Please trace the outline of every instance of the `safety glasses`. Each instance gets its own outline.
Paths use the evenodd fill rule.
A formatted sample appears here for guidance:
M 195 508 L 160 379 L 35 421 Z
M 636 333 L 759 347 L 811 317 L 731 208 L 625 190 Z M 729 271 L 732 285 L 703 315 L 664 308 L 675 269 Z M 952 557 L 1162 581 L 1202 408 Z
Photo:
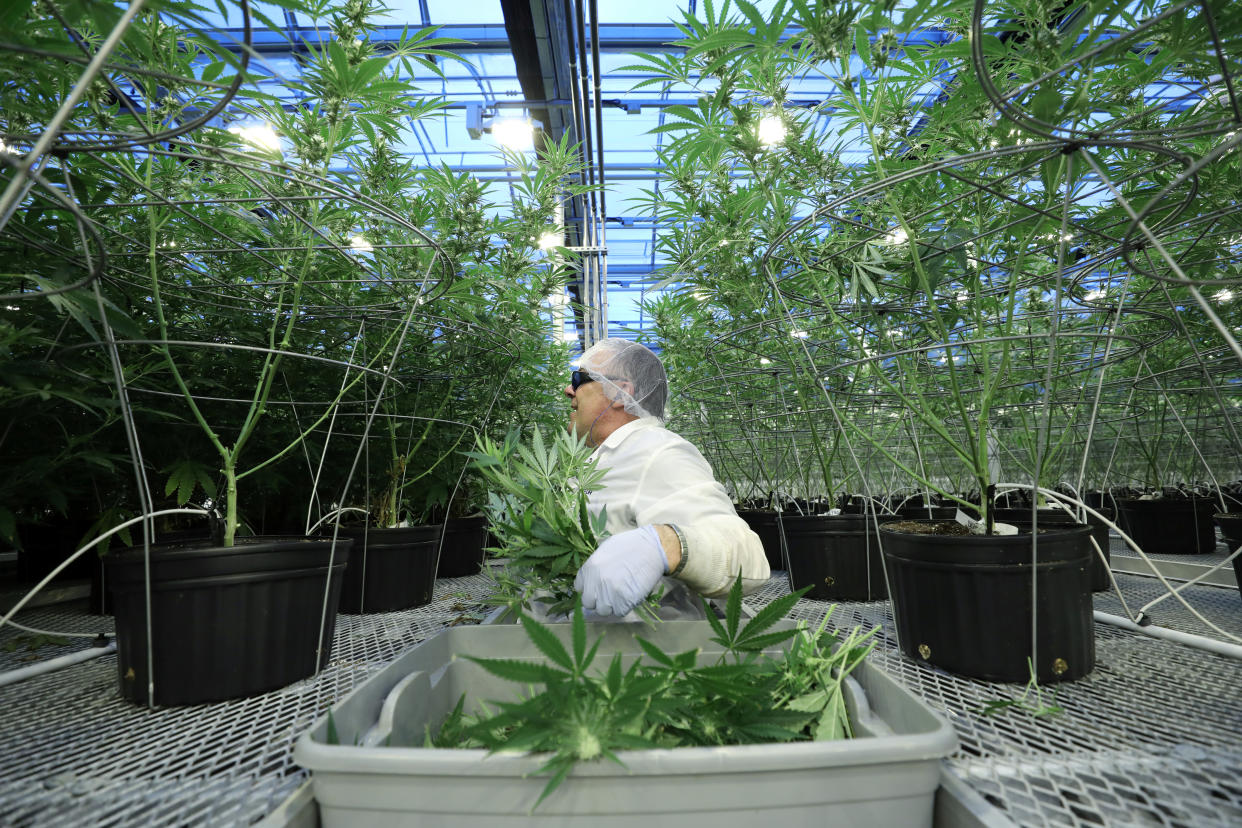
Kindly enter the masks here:
M 571 388 L 575 393 L 581 385 L 595 380 L 586 370 L 576 369 L 571 372 Z

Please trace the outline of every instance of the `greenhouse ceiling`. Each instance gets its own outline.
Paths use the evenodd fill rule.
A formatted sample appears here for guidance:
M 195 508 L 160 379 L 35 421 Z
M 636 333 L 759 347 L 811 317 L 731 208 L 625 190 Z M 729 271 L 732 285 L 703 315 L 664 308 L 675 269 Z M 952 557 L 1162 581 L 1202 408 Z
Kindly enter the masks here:
M 811 65 L 781 82 L 778 101 L 758 78 L 753 88 L 733 91 L 723 122 L 734 125 L 739 113 L 757 117 L 761 143 L 782 141 L 762 134 L 764 119 L 777 109 L 820 142 L 844 169 L 875 162 L 877 148 L 858 120 L 836 104 L 843 89 L 893 78 L 895 65 L 917 45 L 958 44 L 965 57 L 970 45 L 965 23 L 936 17 L 942 0 L 901 0 L 884 7 L 884 15 L 903 23 L 900 43 L 884 27 L 853 25 L 854 7 L 794 0 L 720 3 L 686 0 L 676 5 L 645 0 L 484 0 L 456 4 L 443 0 L 353 0 L 344 6 L 365 17 L 368 48 L 398 51 L 410 36 L 438 38 L 439 54 L 406 62 L 405 79 L 416 83 L 421 98 L 410 106 L 442 107 L 431 117 L 412 117 L 393 150 L 419 168 L 447 168 L 489 185 L 497 214 L 506 213 L 519 177 L 497 144 L 504 125 L 523 120 L 536 126 L 524 154 L 565 139 L 580 146 L 587 179 L 599 193 L 567 198 L 559 239 L 580 255 L 579 277 L 568 293 L 586 311 L 567 316 L 562 337 L 579 343 L 608 334 L 632 336 L 651 327 L 642 300 L 678 284 L 693 263 L 668 261 L 660 237 L 678 223 L 666 215 L 657 221 L 655 205 L 669 189 L 669 173 L 662 155 L 716 88 L 707 72 L 678 79 L 657 76 L 665 56 L 685 54 L 677 45 L 689 27 L 727 18 L 751 27 L 757 38 L 786 43 L 820 24 L 844 45 L 841 59 Z M 148 3 L 201 33 L 203 40 L 240 54 L 250 52 L 248 89 L 282 102 L 287 112 L 306 105 L 307 54 L 336 38 L 326 22 L 274 2 Z M 957 94 L 962 70 L 942 67 L 905 86 L 905 116 L 883 127 L 881 154 L 895 159 L 916 160 L 929 114 Z M 1203 104 L 1205 90 L 1221 85 L 1209 77 L 1184 77 L 1169 66 L 1142 88 L 1143 107 L 1157 118 Z M 217 116 L 215 122 L 289 150 L 290 139 L 274 137 L 270 125 L 256 121 L 240 98 Z M 1120 19 L 1161 17 L 1188 4 L 1118 3 Z M 1079 208 L 1111 202 L 1110 189 L 1088 172 L 1075 199 Z M 1029 37 L 1003 20 L 990 19 L 984 6 L 983 21 L 1004 39 Z M 347 178 L 365 146 L 353 156 L 332 158 L 332 172 Z M 1150 65 L 1159 50 L 1137 38 L 1126 47 Z M 129 79 L 127 106 L 140 111 L 148 94 Z M 791 197 L 790 221 L 802 221 L 813 207 Z M 1119 34 L 1104 29 L 1080 36 L 1102 43 Z M 1052 30 L 1065 23 L 1051 5 L 1043 11 Z M 748 173 L 733 167 L 725 172 L 742 186 Z M 1110 101 L 1100 99 L 1100 117 L 1107 120 Z M 874 56 L 888 54 L 889 69 Z
M 721 13 L 720 5 L 689 0 L 674 4 L 652 0 L 390 0 L 371 15 L 371 43 L 395 45 L 404 33 L 435 27 L 436 36 L 454 40 L 443 48 L 457 58 L 441 57 L 413 74 L 427 98 L 449 101 L 442 118 L 420 119 L 398 149 L 418 166 L 447 166 L 493 184 L 498 191 L 514 181 L 491 127 L 494 121 L 525 117 L 536 124 L 535 141 L 585 138 L 592 177 L 606 186 L 597 203 L 575 196 L 565 212 L 566 244 L 584 249 L 584 276 L 570 294 L 585 305 L 606 305 L 607 333 L 631 336 L 649 326 L 640 302 L 644 294 L 675 282 L 657 245 L 657 223 L 644 193 L 661 187 L 658 151 L 669 137 L 662 129 L 679 107 L 693 107 L 710 84 L 661 83 L 636 64 L 634 54 L 677 51 L 669 46 L 684 35 L 676 24 Z M 258 70 L 272 78 L 261 90 L 295 103 L 299 95 L 294 85 L 304 64 L 299 54 L 333 36 L 296 13 L 269 2 L 253 3 Z M 834 108 L 823 104 L 833 96 L 841 71 L 826 63 L 788 86 L 785 107 L 813 110 L 817 133 L 836 142 L 839 156 L 845 164 L 858 164 L 872 155 L 859 127 L 837 122 Z M 218 42 L 239 42 L 244 38 L 243 14 L 239 6 L 225 5 L 202 15 Z M 1193 99 L 1194 84 L 1169 77 L 1147 88 L 1148 102 L 1162 101 L 1171 112 Z M 921 89 L 913 108 L 928 109 L 951 93 L 956 77 L 947 72 Z M 932 27 L 923 28 L 916 37 L 939 42 L 962 38 L 963 33 Z M 752 8 L 765 19 L 789 3 L 758 0 Z M 864 80 L 875 76 L 854 51 L 849 72 Z M 929 4 L 902 0 L 893 13 Z M 918 119 L 904 127 L 908 135 L 918 134 Z M 736 4 L 724 8 L 732 16 L 742 17 Z M 1107 198 L 1107 189 L 1098 187 L 1094 198 Z

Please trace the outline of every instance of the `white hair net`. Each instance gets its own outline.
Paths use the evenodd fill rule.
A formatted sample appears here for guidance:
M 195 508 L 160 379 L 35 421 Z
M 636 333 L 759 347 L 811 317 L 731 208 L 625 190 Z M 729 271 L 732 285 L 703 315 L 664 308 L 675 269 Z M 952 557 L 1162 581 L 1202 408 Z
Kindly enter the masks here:
M 638 417 L 653 416 L 663 421 L 668 393 L 667 377 L 662 363 L 658 356 L 644 345 L 621 338 L 614 337 L 600 340 L 585 352 L 579 361 L 579 368 L 586 371 L 595 381 L 599 382 L 607 399 L 622 402 L 626 411 Z

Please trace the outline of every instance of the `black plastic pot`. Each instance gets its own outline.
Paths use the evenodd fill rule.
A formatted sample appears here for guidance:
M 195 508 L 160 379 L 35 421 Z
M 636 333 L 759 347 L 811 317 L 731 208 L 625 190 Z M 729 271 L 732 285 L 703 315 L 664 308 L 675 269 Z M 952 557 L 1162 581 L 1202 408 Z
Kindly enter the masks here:
M 350 614 L 397 611 L 425 605 L 431 601 L 436 574 L 436 555 L 442 524 L 423 526 L 388 528 L 341 527 L 339 535 L 353 539 L 353 549 L 342 585 L 339 608 L 341 612 Z
M 1154 500 L 1118 499 L 1119 525 L 1147 554 L 1210 554 L 1216 550 L 1216 537 L 1212 517 L 1218 505 L 1216 500 L 1204 498 L 1164 498 Z
M 1217 513 L 1213 515 L 1214 522 L 1220 529 L 1230 553 L 1236 550 L 1242 543 L 1242 512 L 1235 513 Z M 1242 593 L 1242 554 L 1233 559 L 1233 564 L 1235 576 L 1240 593 Z
M 1037 630 L 1037 648 L 1032 665 L 1040 682 L 1078 679 L 1092 671 L 1095 661 L 1093 610 L 1090 588 L 1089 526 L 1039 531 L 1037 548 L 1038 562 L 1033 573 L 1030 533 L 1007 536 L 957 536 L 918 534 L 896 531 L 888 524 L 880 527 L 894 616 L 903 652 L 909 657 L 957 674 L 993 681 L 1025 683 L 1030 677 L 1032 622 Z M 1036 579 L 1038 605 L 1031 606 L 1032 576 Z
M 904 518 L 913 519 L 954 520 L 959 507 L 955 505 L 945 506 L 931 506 L 929 511 L 929 506 L 909 503 L 898 510 L 898 514 Z
M 111 582 L 107 579 L 104 558 L 95 553 L 88 553 L 85 557 L 90 558 L 90 590 L 88 602 L 88 612 L 99 615 L 113 615 L 111 591 Z M 162 531 L 157 530 L 154 536 L 154 543 L 164 546 L 175 544 L 180 546 L 199 545 L 210 545 L 211 531 L 205 526 L 197 529 Z M 134 534 L 141 535 L 140 529 Z
M 444 539 L 440 551 L 438 567 L 436 573 L 437 578 L 470 576 L 480 572 L 485 558 L 485 549 L 489 544 L 488 522 L 484 515 L 449 519 L 445 525 Z
M 331 542 L 321 539 L 263 537 L 238 539 L 234 547 L 175 545 L 151 547 L 151 644 L 154 662 L 155 704 L 183 705 L 239 698 L 273 690 L 315 674 L 328 663 L 335 628 L 336 608 L 342 577 L 349 559 L 350 541 L 342 538 L 333 552 Z M 116 617 L 120 695 L 132 702 L 145 703 L 148 697 L 147 621 L 143 549 L 133 548 L 110 552 L 104 560 Z
M 1111 562 L 1109 528 L 1088 513 L 1088 524 L 1091 528 L 1091 538 L 1095 540 L 1104 556 L 1103 561 L 1093 548 L 1089 546 L 1091 557 L 1091 588 L 1093 592 L 1105 591 L 1111 588 L 1109 572 Z M 1008 523 L 1029 531 L 1031 524 L 1031 509 L 996 509 L 994 521 Z M 1041 509 L 1038 518 L 1039 526 L 1067 526 L 1080 525 L 1072 516 L 1061 510 Z M 1108 516 L 1109 512 L 1097 508 Z
M 775 571 L 786 569 L 782 557 L 779 534 L 776 522 L 776 512 L 765 510 L 738 509 L 737 513 L 759 537 L 771 570 Z
M 784 531 L 788 559 L 788 576 L 791 590 L 812 587 L 806 597 L 818 600 L 847 600 L 870 601 L 888 598 L 878 540 L 872 520 L 864 516 L 850 515 L 822 516 L 784 516 L 776 525 Z

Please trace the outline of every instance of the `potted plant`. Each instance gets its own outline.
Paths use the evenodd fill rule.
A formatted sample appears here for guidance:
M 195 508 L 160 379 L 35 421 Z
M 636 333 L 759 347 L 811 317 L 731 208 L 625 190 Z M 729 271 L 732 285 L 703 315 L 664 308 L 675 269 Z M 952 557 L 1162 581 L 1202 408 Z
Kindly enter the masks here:
M 218 545 L 184 544 L 109 553 L 107 566 L 116 602 L 120 685 L 125 698 L 162 705 L 211 701 L 269 690 L 314 673 L 328 660 L 347 543 L 297 537 L 243 538 L 242 525 L 259 510 L 243 505 L 243 483 L 289 473 L 291 458 L 368 376 L 381 377 L 400 337 L 401 325 L 380 326 L 359 362 L 356 335 L 341 336 L 341 320 L 393 301 L 413 309 L 420 293 L 431 295 L 452 276 L 423 232 L 388 207 L 334 179 L 329 164 L 365 137 L 395 138 L 409 116 L 436 110 L 438 101 L 412 103 L 413 87 L 397 78 L 400 63 L 435 51 L 440 43 L 424 33 L 405 38 L 393 53 L 379 56 L 366 39 L 370 3 L 324 12 L 337 40 L 309 51 L 303 80 L 309 103 L 290 112 L 253 94 L 235 95 L 252 76 L 229 50 L 190 33 L 196 12 L 144 14 L 130 21 L 112 58 L 125 65 L 159 66 L 163 79 L 142 110 L 94 95 L 80 106 L 63 137 L 64 175 L 91 182 L 105 232 L 128 239 L 127 253 L 115 259 L 106 295 L 142 333 L 114 337 L 122 365 L 143 365 L 142 374 L 121 374 L 116 390 L 123 413 L 129 398 L 160 406 L 190 425 L 188 445 L 206 448 L 197 461 L 220 465 Z M 295 159 L 282 156 L 272 128 L 202 126 L 193 118 L 222 100 L 280 127 Z M 364 216 L 371 222 L 386 222 L 405 235 L 402 252 L 364 251 L 349 241 Z M 141 134 L 150 146 L 142 155 L 126 151 L 143 138 L 100 149 L 71 131 L 83 128 L 111 135 Z M 423 278 L 413 286 L 390 279 L 392 267 L 411 265 Z M 169 123 L 194 123 L 199 129 L 168 144 Z M 82 6 L 71 25 L 95 26 L 97 13 Z M 139 451 L 145 445 L 131 415 L 126 424 Z M 141 509 L 150 511 L 151 496 L 140 491 Z

